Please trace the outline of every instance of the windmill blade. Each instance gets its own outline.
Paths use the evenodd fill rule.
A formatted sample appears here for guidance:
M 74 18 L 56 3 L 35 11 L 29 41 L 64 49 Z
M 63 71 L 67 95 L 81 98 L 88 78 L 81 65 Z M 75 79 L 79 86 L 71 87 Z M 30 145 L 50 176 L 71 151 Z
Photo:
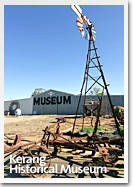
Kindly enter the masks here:
M 78 22 L 77 23 L 77 27 L 83 27 L 83 24 L 82 24 Z
M 71 7 L 78 16 L 80 18 L 81 18 L 82 12 L 81 8 L 77 5 L 72 5 Z
M 86 32 L 85 39 L 88 39 L 88 34 Z
M 93 36 L 96 37 L 96 35 L 92 33 Z
M 76 22 L 78 22 L 82 24 L 83 22 L 83 20 L 78 17 L 77 18 Z
M 79 28 L 79 32 L 82 32 L 84 29 L 85 28 Z
M 96 33 L 96 31 L 92 30 L 93 33 Z
M 93 40 L 95 40 L 95 37 L 93 35 Z
M 83 38 L 85 34 L 85 31 L 84 30 L 81 34 Z
M 88 18 L 86 18 L 87 25 L 88 24 L 90 24 L 90 22 Z
M 86 21 L 87 17 L 85 16 L 83 16 Z

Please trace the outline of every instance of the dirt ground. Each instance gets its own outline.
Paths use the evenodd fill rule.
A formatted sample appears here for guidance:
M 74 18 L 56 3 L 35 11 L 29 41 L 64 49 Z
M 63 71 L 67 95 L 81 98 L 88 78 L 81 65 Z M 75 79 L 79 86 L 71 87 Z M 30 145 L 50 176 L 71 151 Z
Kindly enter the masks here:
M 58 115 L 27 115 L 23 116 L 17 116 L 19 117 L 11 116 L 5 116 L 4 119 L 4 126 L 5 140 L 9 140 L 12 142 L 16 134 L 21 134 L 21 139 L 23 143 L 23 140 L 32 141 L 37 141 L 41 139 L 43 135 L 43 131 L 46 127 L 51 125 L 57 122 L 57 118 L 64 117 L 66 118 L 66 122 L 60 123 L 61 130 L 62 132 L 68 129 L 72 129 L 74 120 L 74 116 Z M 116 178 L 123 178 L 124 176 L 124 155 L 120 156 L 119 157 L 119 158 L 115 164 L 113 165 L 107 166 L 107 173 L 102 174 L 100 173 L 90 174 L 92 173 L 85 174 L 67 173 L 57 173 L 47 174 L 43 175 L 37 177 L 55 178 L 59 177 L 60 178 L 67 178 L 65 177 L 72 178 L 111 178 L 109 177 Z M 87 155 L 91 154 L 88 152 L 83 153 L 79 154 L 77 153 L 81 151 L 76 152 L 72 152 L 72 150 L 65 150 L 65 152 L 60 152 L 56 157 L 52 157 L 51 164 L 51 166 L 54 166 L 56 162 L 57 164 L 58 162 L 59 168 L 62 164 L 66 166 L 69 165 L 77 167 L 82 166 L 94 166 L 98 164 L 98 166 L 102 166 L 100 160 L 95 159 L 95 156 L 90 158 L 86 158 L 85 155 Z M 104 126 L 104 130 L 101 131 L 108 133 L 112 133 L 116 132 L 115 124 L 113 118 L 100 118 L 100 126 Z M 10 158 L 9 160 L 10 153 L 7 153 L 3 156 L 5 156 L 5 177 L 11 178 L 18 177 L 26 177 L 25 174 L 14 174 L 9 172 Z M 79 118 L 77 118 L 75 128 L 75 132 L 79 131 L 82 127 L 82 117 L 81 119 L 79 115 Z M 91 126 L 91 117 L 86 117 L 84 120 L 84 126 Z M 18 150 L 11 153 L 13 154 L 17 154 L 21 152 L 23 150 Z M 93 117 L 93 127 L 95 123 L 95 117 Z M 52 153 L 53 149 L 54 148 L 50 148 Z M 46 153 L 42 153 L 43 155 Z
M 49 126 L 57 122 L 57 118 L 65 117 L 66 118 L 66 122 L 60 124 L 61 130 L 63 131 L 73 127 L 74 117 L 75 116 L 69 115 L 70 116 L 62 115 L 26 115 L 22 116 L 17 116 L 19 117 L 11 116 L 5 116 L 4 119 L 4 133 L 13 137 L 17 134 L 21 133 L 21 135 L 22 139 L 31 140 L 40 140 L 38 139 L 42 138 L 43 133 L 42 129 L 43 130 L 47 127 L 45 126 Z M 101 127 L 103 124 L 107 133 L 108 132 L 110 131 L 113 133 L 115 130 L 116 132 L 115 124 L 113 118 L 108 118 L 110 119 L 104 118 L 100 118 Z M 77 118 L 75 128 L 75 132 L 76 132 L 82 128 L 82 118 Z M 86 117 L 84 120 L 84 126 L 91 126 L 91 117 Z M 94 116 L 93 119 L 93 126 L 94 126 L 96 118 Z

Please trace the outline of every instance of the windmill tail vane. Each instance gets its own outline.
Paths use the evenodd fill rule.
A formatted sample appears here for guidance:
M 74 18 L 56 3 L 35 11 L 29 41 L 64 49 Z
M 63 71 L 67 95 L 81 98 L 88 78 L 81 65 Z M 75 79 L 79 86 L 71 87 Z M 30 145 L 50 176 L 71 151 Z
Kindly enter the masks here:
M 82 14 L 82 9 L 78 6 L 80 5 L 72 5 L 71 7 L 78 16 L 76 22 L 77 22 L 77 26 L 79 30 L 80 34 L 81 32 L 82 37 L 83 37 L 88 40 L 93 39 L 91 40 L 95 40 L 96 36 L 96 32 L 94 26 L 93 26 L 91 21 L 86 16 Z M 90 34 L 89 30 L 91 30 L 91 36 L 90 38 Z

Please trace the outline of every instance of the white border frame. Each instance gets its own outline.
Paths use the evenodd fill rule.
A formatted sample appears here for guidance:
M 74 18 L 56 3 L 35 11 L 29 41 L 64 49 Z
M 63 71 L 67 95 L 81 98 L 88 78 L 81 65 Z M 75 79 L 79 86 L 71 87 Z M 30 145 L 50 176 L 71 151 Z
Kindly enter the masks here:
M 4 107 L 4 5 L 70 5 L 74 4 L 85 5 L 124 5 L 124 110 L 124 118 L 125 124 L 128 124 L 128 62 L 128 28 L 128 1 L 124 0 L 81 0 L 75 1 L 77 0 L 71 0 L 71 2 L 69 2 L 69 0 L 64 1 L 58 0 L 48 0 L 50 1 L 42 0 L 5 0 L 7 1 L 1 0 L 0 3 L 0 42 L 1 40 L 0 47 L 0 59 L 2 63 L 0 63 L 0 85 L 3 89 L 1 91 L 0 96 L 0 116 L 3 116 L 3 117 L 0 121 L 1 125 L 0 139 L 1 150 L 2 153 L 0 161 L 0 175 L 1 183 L 128 183 L 128 130 L 128 126 L 124 127 L 126 133 L 124 135 L 124 141 L 125 139 L 124 146 L 124 178 L 70 178 L 72 179 L 64 178 L 41 178 L 43 179 L 35 178 L 4 178 L 4 143 L 4 113 L 3 115 Z

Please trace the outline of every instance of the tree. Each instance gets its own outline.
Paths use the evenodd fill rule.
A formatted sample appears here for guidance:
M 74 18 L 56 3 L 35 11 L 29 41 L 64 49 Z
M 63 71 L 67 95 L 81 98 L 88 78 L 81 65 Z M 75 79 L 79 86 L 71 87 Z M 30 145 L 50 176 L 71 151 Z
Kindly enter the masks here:
M 94 87 L 93 90 L 90 90 L 90 95 L 94 95 L 92 94 L 98 95 L 102 95 L 101 89 L 99 88 Z
M 42 92 L 47 91 L 45 89 L 41 88 L 36 88 L 32 94 L 31 97 L 32 97 L 39 94 L 44 93 Z
M 102 95 L 101 89 L 99 88 L 94 87 L 93 90 L 90 90 L 89 97 L 91 102 L 92 102 L 92 97 L 90 95 L 94 95 L 92 94 L 98 95 Z M 104 95 L 104 94 L 103 93 L 103 95 Z
M 93 89 L 95 94 L 98 95 L 102 95 L 101 90 L 102 89 L 94 87 Z

